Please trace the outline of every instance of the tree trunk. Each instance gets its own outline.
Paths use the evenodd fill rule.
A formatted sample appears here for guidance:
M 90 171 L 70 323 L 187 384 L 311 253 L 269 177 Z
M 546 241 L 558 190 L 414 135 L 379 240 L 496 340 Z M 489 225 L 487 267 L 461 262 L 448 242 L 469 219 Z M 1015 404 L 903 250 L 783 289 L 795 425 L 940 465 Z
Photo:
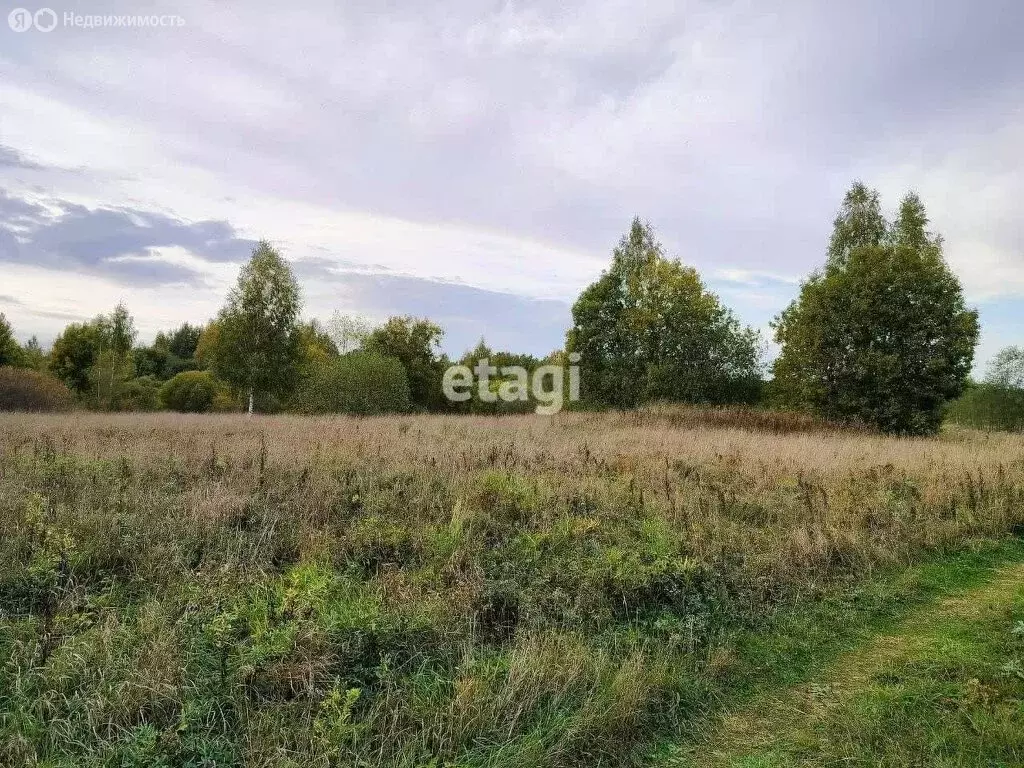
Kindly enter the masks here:
M 248 399 L 248 415 L 250 418 L 253 414 L 254 400 L 253 391 L 250 387 Z
M 110 364 L 109 390 L 108 391 L 108 403 L 107 408 L 111 410 L 113 409 L 113 399 L 114 377 L 115 373 L 114 370 L 115 360 L 113 352 L 112 354 Z

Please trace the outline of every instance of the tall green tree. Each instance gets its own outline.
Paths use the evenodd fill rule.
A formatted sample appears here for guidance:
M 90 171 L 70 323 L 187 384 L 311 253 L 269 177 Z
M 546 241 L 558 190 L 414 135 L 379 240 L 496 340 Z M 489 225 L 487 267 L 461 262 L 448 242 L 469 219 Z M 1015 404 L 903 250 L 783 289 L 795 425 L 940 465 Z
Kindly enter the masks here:
M 301 305 L 300 290 L 292 270 L 276 250 L 263 240 L 254 250 L 250 260 L 242 269 L 238 279 L 216 321 L 217 333 L 216 348 L 213 355 L 214 373 L 237 390 L 247 395 L 249 414 L 253 412 L 255 397 L 259 395 L 281 396 L 289 390 L 295 379 L 301 351 L 298 321 Z
M 893 434 L 930 434 L 938 429 L 944 404 L 963 393 L 970 371 L 978 335 L 978 314 L 966 307 L 960 283 L 943 259 L 941 238 L 926 230 L 928 220 L 920 200 L 912 193 L 903 199 L 898 217 L 879 240 L 875 215 L 839 216 L 824 269 L 807 278 L 797 299 L 774 320 L 775 338 L 782 350 L 774 365 L 773 389 L 784 404 L 810 410 L 832 419 L 861 421 Z M 864 199 L 859 183 L 846 198 Z M 866 195 L 872 209 L 878 200 L 876 191 Z M 837 242 L 854 243 L 839 252 L 832 248 Z
M 889 226 L 881 210 L 880 198 L 877 191 L 868 189 L 862 182 L 856 181 L 845 195 L 842 206 L 834 222 L 833 231 L 828 248 L 827 261 L 829 265 L 840 266 L 854 249 L 864 246 L 877 246 L 886 241 L 889 235 Z
M 50 353 L 49 367 L 52 374 L 63 382 L 80 397 L 86 395 L 90 389 L 90 371 L 103 343 L 101 328 L 93 321 L 69 324 L 55 340 Z
M 756 331 L 742 326 L 730 310 L 706 290 L 696 271 L 666 256 L 650 225 L 637 218 L 614 250 L 611 266 L 599 279 L 584 290 L 572 308 L 573 326 L 567 335 L 567 353 L 579 353 L 582 399 L 593 404 L 629 408 L 650 400 L 664 399 L 688 402 L 720 403 L 748 401 L 756 398 L 760 385 L 760 340 Z
M 22 365 L 23 359 L 21 347 L 15 338 L 10 324 L 3 313 L 0 313 L 0 367 L 9 366 L 16 367 Z
M 119 303 L 110 315 L 100 315 L 93 321 L 100 330 L 103 347 L 111 351 L 117 356 L 127 356 L 131 351 L 137 336 L 134 320 L 123 303 Z
M 124 359 L 130 355 L 136 335 L 134 321 L 123 304 L 119 304 L 111 314 L 98 316 L 88 322 L 69 324 L 55 340 L 49 356 L 49 368 L 51 373 L 61 380 L 80 397 L 92 397 L 102 389 L 112 392 L 117 382 L 111 383 L 111 374 L 116 378 L 125 367 Z M 107 384 L 105 388 L 97 386 L 96 372 L 92 370 L 100 354 L 108 352 L 107 363 L 104 367 L 107 373 Z
M 170 353 L 183 361 L 189 361 L 194 359 L 200 336 L 203 330 L 201 326 L 191 324 L 186 322 L 169 334 L 167 340 L 167 347 Z
M 362 345 L 364 351 L 376 353 L 383 356 L 397 358 L 402 364 L 406 372 L 412 405 L 417 408 L 430 410 L 445 407 L 441 385 L 445 364 L 440 355 L 440 343 L 444 333 L 439 326 L 427 320 L 405 316 L 391 318 L 383 325 L 373 330 Z
M 1018 346 L 1011 346 L 1000 350 L 989 365 L 986 376 L 986 383 L 999 387 L 1019 389 L 1024 390 L 1024 347 Z
M 47 356 L 40 344 L 37 337 L 34 335 L 22 346 L 22 364 L 26 367 L 39 372 L 44 372 L 47 366 Z
M 89 374 L 96 406 L 105 410 L 117 409 L 120 393 L 125 383 L 135 375 L 132 352 L 137 333 L 133 319 L 123 303 L 119 303 L 110 315 L 101 315 L 93 321 L 99 331 L 100 346 L 95 356 Z
M 902 200 L 897 218 L 893 223 L 884 240 L 892 245 L 905 247 L 920 251 L 932 250 L 941 256 L 942 239 L 940 235 L 931 233 L 927 229 L 929 221 L 923 202 L 915 192 L 911 191 L 906 194 Z
M 135 370 L 132 357 L 113 348 L 105 348 L 98 352 L 89 371 L 91 387 L 90 392 L 96 407 L 102 410 L 118 410 L 122 407 L 121 400 L 127 384 L 135 375 Z

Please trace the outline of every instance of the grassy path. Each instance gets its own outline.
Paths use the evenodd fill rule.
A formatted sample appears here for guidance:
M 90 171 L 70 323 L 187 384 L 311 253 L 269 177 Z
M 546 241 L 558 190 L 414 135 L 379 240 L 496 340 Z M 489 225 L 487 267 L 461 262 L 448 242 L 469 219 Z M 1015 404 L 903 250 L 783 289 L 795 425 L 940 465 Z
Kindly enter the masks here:
M 1024 765 L 1024 667 L 1024 563 L 1014 561 L 993 571 L 986 582 L 919 608 L 896 625 L 863 641 L 859 646 L 835 658 L 808 681 L 771 692 L 765 692 L 725 712 L 697 742 L 676 748 L 665 766 L 740 766 L 748 768 L 803 765 Z

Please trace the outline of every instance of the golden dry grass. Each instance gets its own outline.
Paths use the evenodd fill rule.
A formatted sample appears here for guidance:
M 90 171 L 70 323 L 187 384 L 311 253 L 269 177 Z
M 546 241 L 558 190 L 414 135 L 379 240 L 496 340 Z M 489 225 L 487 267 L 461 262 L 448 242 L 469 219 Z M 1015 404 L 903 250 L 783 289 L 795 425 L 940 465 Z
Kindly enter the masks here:
M 741 539 L 751 535 L 785 560 L 813 558 L 823 548 L 884 545 L 887 532 L 900 552 L 909 526 L 913 545 L 938 545 L 978 531 L 1001 531 L 1015 526 L 1024 492 L 1024 436 L 959 430 L 936 439 L 888 437 L 838 429 L 777 434 L 714 426 L 678 426 L 677 411 L 652 412 L 496 417 L 399 416 L 363 419 L 344 417 L 333 418 L 101 414 L 0 416 L 0 444 L 8 454 L 36 450 L 43 443 L 57 451 L 90 459 L 129 459 L 133 465 L 162 465 L 171 460 L 191 469 L 213 461 L 233 467 L 215 483 L 197 482 L 191 490 L 192 501 L 213 516 L 227 515 L 247 497 L 254 463 L 305 471 L 313 478 L 301 488 L 305 511 L 315 511 L 319 492 L 331 493 L 330 483 L 319 487 L 315 479 L 341 465 L 409 474 L 442 482 L 459 506 L 430 510 L 430 518 L 473 515 L 477 477 L 495 471 L 527 479 L 543 497 L 619 493 L 624 489 L 642 505 L 654 509 L 686 536 L 695 554 L 734 545 L 747 550 Z M 764 555 L 765 546 L 749 547 Z
M 592 764 L 617 760 L 655 727 L 704 707 L 708 675 L 727 674 L 729 628 L 756 625 L 783 603 L 815 596 L 832 581 L 858 579 L 876 567 L 1007 535 L 1024 527 L 1024 438 L 962 431 L 934 439 L 896 439 L 775 416 L 654 409 L 633 413 L 495 417 L 417 416 L 346 418 L 144 415 L 0 415 L 0 614 L 0 650 L 10 655 L 8 693 L 0 693 L 0 757 L 29 764 L 88 754 L 100 764 L 123 759 L 124 749 L 181 763 L 212 753 L 225 765 L 417 765 L 498 766 Z

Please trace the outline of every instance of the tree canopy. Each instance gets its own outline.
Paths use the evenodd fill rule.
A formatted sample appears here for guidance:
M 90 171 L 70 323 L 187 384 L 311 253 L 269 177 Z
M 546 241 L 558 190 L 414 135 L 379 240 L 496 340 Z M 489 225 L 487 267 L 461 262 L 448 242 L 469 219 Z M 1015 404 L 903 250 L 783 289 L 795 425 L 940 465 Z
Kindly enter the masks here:
M 843 264 L 854 249 L 864 246 L 877 246 L 886 241 L 889 234 L 889 226 L 881 210 L 880 198 L 878 192 L 869 189 L 860 181 L 854 183 L 844 197 L 842 207 L 833 224 L 833 230 L 827 252 L 827 264 L 838 267 Z
M 213 359 L 214 373 L 237 390 L 248 395 L 250 412 L 256 395 L 282 395 L 290 389 L 296 375 L 301 352 L 298 322 L 301 305 L 299 286 L 290 267 L 269 243 L 262 241 L 254 250 L 250 260 L 242 269 L 238 279 L 217 319 L 217 339 Z
M 1024 389 L 1024 347 L 1018 346 L 1011 346 L 1000 350 L 990 364 L 986 376 L 986 382 L 992 385 L 1009 388 Z
M 760 384 L 760 349 L 758 332 L 742 326 L 731 311 L 706 289 L 695 270 L 667 257 L 650 226 L 636 218 L 614 251 L 610 269 L 584 290 L 572 308 L 573 325 L 567 336 L 567 352 L 580 353 L 582 399 L 592 404 L 629 408 L 647 401 L 662 399 L 699 403 L 725 403 L 755 400 Z
M 15 367 L 22 365 L 22 350 L 14 336 L 11 326 L 3 313 L 0 313 L 0 367 L 9 366 Z
M 110 315 L 100 315 L 85 323 L 71 323 L 55 340 L 49 355 L 49 367 L 51 372 L 79 396 L 89 393 L 98 398 L 115 399 L 117 383 L 130 377 L 134 371 L 130 357 L 137 334 L 133 320 L 123 303 L 119 303 Z M 103 375 L 99 370 L 98 365 L 103 368 Z
M 435 408 L 444 405 L 441 387 L 441 380 L 446 363 L 439 357 L 439 349 L 443 331 L 439 326 L 425 319 L 418 319 L 408 316 L 390 318 L 386 323 L 372 331 L 366 338 L 362 348 L 366 351 L 398 359 L 405 368 L 412 406 L 423 409 Z
M 831 419 L 860 421 L 895 434 L 929 434 L 939 429 L 944 403 L 962 394 L 970 371 L 978 335 L 978 314 L 966 307 L 961 286 L 943 259 L 941 238 L 925 230 L 928 222 L 921 200 L 911 193 L 903 199 L 897 219 L 890 224 L 880 217 L 877 194 L 856 183 L 847 196 L 836 223 L 825 267 L 802 284 L 800 295 L 772 324 L 782 351 L 773 366 L 775 393 L 784 404 L 807 409 Z

